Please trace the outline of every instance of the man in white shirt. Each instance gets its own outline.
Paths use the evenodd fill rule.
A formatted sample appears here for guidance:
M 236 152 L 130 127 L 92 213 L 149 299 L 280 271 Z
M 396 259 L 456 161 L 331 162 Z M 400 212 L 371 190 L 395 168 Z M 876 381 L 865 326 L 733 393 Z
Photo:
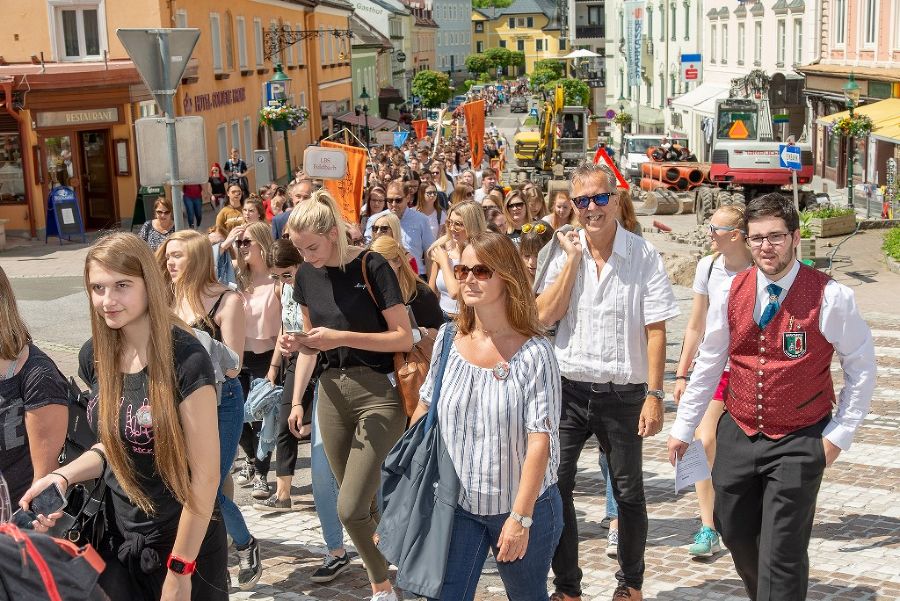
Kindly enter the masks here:
M 474 201 L 480 204 L 492 189 L 496 186 L 498 179 L 498 174 L 493 168 L 485 168 L 482 173 L 481 178 L 482 186 L 474 191 Z
M 657 434 L 663 426 L 663 379 L 666 344 L 665 322 L 680 313 L 659 254 L 650 243 L 622 228 L 617 221 L 619 208 L 615 177 L 607 167 L 588 163 L 574 170 L 570 186 L 573 205 L 585 229 L 557 235 L 564 251 L 550 265 L 537 301 L 542 323 L 548 326 L 559 320 L 554 346 L 562 375 L 563 409 L 559 432 L 561 451 L 558 486 L 563 500 L 564 529 L 552 563 L 555 576 L 553 601 L 580 600 L 582 572 L 578 564 L 578 535 L 573 493 L 578 458 L 586 440 L 595 435 L 608 459 L 615 498 L 619 506 L 618 585 L 612 599 L 641 601 L 648 522 L 642 472 L 642 438 Z
M 857 310 L 852 290 L 796 260 L 794 252 L 800 241 L 799 218 L 791 200 L 776 192 L 749 201 L 745 213 L 745 230 L 755 266 L 736 276 L 723 302 L 711 303 L 702 344 L 691 380 L 681 401 L 668 443 L 670 462 L 684 454 L 727 362 L 731 361 L 729 386 L 725 399 L 726 412 L 718 424 L 712 479 L 715 493 L 714 520 L 752 601 L 776 601 L 807 598 L 809 564 L 807 551 L 815 512 L 816 499 L 824 471 L 851 443 L 856 429 L 867 414 L 875 382 L 875 357 L 871 331 Z M 835 351 L 842 366 L 844 386 L 836 400 L 831 375 L 831 362 Z

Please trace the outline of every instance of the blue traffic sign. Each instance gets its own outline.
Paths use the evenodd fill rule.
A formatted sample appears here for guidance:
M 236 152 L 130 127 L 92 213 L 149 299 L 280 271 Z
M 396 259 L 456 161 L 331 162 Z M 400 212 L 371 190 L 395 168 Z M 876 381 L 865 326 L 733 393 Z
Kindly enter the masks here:
M 529 115 L 530 117 L 537 118 L 538 116 L 538 111 L 536 107 L 532 107 L 530 110 Z
M 780 166 L 782 168 L 798 171 L 802 169 L 801 154 L 801 150 L 799 146 L 796 146 L 781 144 L 778 150 Z

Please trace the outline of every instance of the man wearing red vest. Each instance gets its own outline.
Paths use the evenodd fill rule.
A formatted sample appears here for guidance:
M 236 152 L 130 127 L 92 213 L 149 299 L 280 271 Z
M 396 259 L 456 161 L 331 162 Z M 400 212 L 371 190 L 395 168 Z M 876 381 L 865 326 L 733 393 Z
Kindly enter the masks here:
M 774 192 L 752 200 L 746 207 L 745 228 L 755 266 L 735 277 L 729 290 L 711 291 L 706 331 L 689 385 L 681 401 L 668 444 L 670 462 L 683 455 L 713 393 L 727 361 L 731 360 L 731 378 L 725 400 L 726 411 L 718 425 L 716 459 L 711 473 L 715 494 L 714 519 L 752 601 L 801 601 L 806 598 L 809 567 L 807 551 L 823 470 L 834 462 L 841 451 L 849 448 L 856 430 L 867 413 L 875 383 L 874 347 L 870 329 L 860 315 L 851 290 L 794 258 L 800 240 L 799 217 L 790 199 Z M 836 352 L 844 375 L 844 386 L 836 400 L 829 366 Z

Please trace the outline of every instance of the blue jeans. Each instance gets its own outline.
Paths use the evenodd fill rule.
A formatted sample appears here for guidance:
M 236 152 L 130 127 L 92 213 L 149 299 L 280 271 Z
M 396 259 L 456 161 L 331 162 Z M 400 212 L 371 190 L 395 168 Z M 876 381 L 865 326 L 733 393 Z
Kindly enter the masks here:
M 563 528 L 562 503 L 557 486 L 553 485 L 538 498 L 535 504 L 525 558 L 510 562 L 496 562 L 509 601 L 548 601 L 547 581 L 551 560 Z M 510 513 L 487 516 L 478 516 L 457 507 L 455 516 L 447 566 L 440 601 L 473 601 L 476 590 L 489 547 L 497 555 L 497 540 Z
M 220 445 L 220 481 L 217 498 L 227 531 L 237 546 L 244 546 L 250 542 L 251 537 L 242 513 L 233 500 L 225 496 L 222 492 L 222 485 L 230 470 L 237 452 L 238 442 L 243 428 L 244 410 L 244 398 L 239 378 L 226 378 L 221 390 L 221 400 L 218 410 L 218 418 Z
M 183 199 L 186 210 L 188 223 L 189 227 L 199 227 L 202 219 L 202 198 L 193 198 L 184 196 Z
M 313 496 L 316 510 L 322 530 L 325 544 L 330 551 L 343 548 L 344 544 L 344 537 L 343 528 L 338 515 L 337 504 L 339 488 L 328 461 L 322 441 L 321 433 L 318 422 L 318 386 L 313 403 L 313 414 L 312 423 L 310 459 Z
M 618 507 L 615 501 L 612 487 L 612 483 L 609 474 L 608 461 L 605 454 L 601 452 L 599 460 L 600 467 L 605 481 L 606 516 L 612 519 L 618 519 Z

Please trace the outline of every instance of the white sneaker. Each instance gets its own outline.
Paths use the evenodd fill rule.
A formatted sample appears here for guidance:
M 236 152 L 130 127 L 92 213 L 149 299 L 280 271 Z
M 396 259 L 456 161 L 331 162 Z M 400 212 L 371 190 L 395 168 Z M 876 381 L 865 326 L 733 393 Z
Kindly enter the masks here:
M 392 589 L 391 591 L 383 591 L 376 593 L 371 597 L 371 601 L 399 601 L 397 595 Z

